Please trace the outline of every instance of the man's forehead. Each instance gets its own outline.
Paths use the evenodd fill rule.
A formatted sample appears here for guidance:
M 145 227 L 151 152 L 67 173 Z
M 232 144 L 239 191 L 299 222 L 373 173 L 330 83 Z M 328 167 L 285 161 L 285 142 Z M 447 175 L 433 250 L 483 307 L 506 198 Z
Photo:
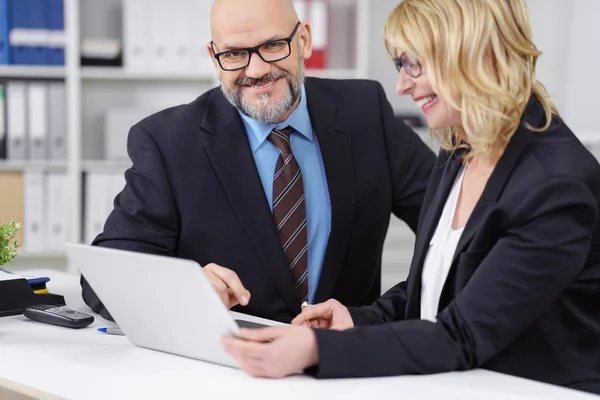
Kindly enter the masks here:
M 290 35 L 294 27 L 285 25 L 280 22 L 268 24 L 257 22 L 247 22 L 249 23 L 229 24 L 220 28 L 216 27 L 213 31 L 213 40 L 220 50 L 224 50 L 233 48 L 252 47 L 266 42 L 270 40 L 285 38 Z
M 227 46 L 231 48 L 242 47 L 251 47 L 272 39 L 288 37 L 291 33 L 297 20 L 297 16 L 291 0 L 216 0 L 211 14 L 211 30 L 212 40 L 219 46 Z

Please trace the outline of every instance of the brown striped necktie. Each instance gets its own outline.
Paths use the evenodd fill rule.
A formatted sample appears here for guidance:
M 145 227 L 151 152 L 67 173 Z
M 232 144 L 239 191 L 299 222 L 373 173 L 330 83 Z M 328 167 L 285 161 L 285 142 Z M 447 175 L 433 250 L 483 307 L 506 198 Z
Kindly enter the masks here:
M 301 170 L 291 151 L 290 138 L 294 128 L 288 127 L 280 130 L 273 130 L 269 136 L 269 140 L 276 145 L 280 152 L 275 169 L 273 183 L 273 214 L 284 253 L 290 269 L 295 287 L 302 302 L 308 300 L 307 260 L 308 262 L 307 226 L 306 221 L 305 200 Z

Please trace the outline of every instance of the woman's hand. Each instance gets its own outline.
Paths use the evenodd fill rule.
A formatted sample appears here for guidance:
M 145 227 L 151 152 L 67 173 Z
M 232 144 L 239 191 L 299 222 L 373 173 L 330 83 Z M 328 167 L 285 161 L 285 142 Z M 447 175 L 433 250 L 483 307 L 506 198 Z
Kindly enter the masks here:
M 314 328 L 341 330 L 345 330 L 354 327 L 353 321 L 348 309 L 336 300 L 331 299 L 326 302 L 314 305 L 305 309 L 292 321 L 292 325 L 296 325 Z
M 318 351 L 314 332 L 310 329 L 304 327 L 288 326 L 279 326 L 257 329 L 240 329 L 240 338 L 230 337 L 222 338 L 221 343 L 225 350 L 237 361 L 240 368 L 253 377 L 278 378 L 303 372 L 303 370 L 318 363 Z

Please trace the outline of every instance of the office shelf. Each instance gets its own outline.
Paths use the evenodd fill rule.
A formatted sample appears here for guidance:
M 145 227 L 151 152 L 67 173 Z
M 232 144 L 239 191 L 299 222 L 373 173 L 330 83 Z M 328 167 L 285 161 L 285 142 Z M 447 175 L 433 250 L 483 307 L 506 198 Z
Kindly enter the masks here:
M 214 78 L 214 74 L 210 73 L 171 72 L 149 71 L 132 71 L 124 69 L 120 67 L 81 67 L 81 78 L 84 80 L 111 81 L 170 81 L 211 82 Z
M 65 68 L 61 66 L 35 66 L 5 65 L 0 67 L 0 78 L 10 78 L 42 79 L 65 79 Z
M 82 169 L 86 172 L 102 173 L 103 172 L 123 172 L 131 166 L 131 161 L 127 160 L 84 160 L 82 163 Z
M 355 69 L 306 69 L 306 76 L 310 76 L 314 77 L 334 79 L 349 79 L 360 78 L 361 74 L 359 70 Z
M 67 160 L 0 160 L 0 171 L 22 171 L 30 169 L 66 169 L 68 165 Z

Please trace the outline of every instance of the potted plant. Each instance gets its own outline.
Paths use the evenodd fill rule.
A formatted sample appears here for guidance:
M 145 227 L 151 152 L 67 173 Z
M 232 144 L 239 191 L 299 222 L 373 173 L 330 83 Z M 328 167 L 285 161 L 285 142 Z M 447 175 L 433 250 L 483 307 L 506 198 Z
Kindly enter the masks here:
M 0 225 L 0 267 L 6 264 L 11 262 L 18 254 L 18 250 L 22 245 L 16 241 L 15 237 L 17 233 L 21 227 L 21 224 L 14 221 L 11 221 L 8 223 Z

